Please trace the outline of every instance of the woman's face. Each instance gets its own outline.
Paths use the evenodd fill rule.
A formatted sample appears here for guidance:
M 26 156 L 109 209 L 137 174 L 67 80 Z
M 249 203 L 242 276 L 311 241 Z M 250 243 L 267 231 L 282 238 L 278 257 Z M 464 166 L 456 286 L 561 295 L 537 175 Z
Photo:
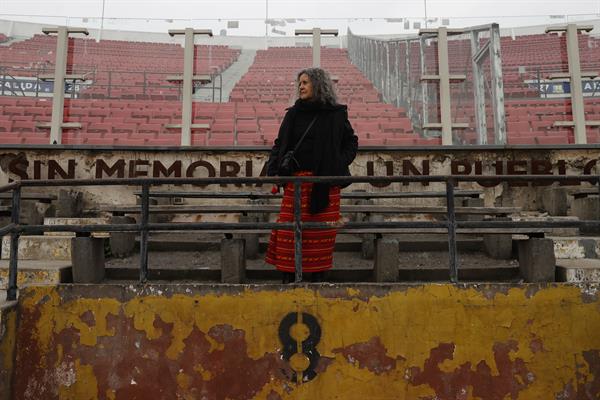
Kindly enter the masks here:
M 311 81 L 307 74 L 303 74 L 299 76 L 298 84 L 299 98 L 302 100 L 310 100 L 313 96 L 313 86 Z

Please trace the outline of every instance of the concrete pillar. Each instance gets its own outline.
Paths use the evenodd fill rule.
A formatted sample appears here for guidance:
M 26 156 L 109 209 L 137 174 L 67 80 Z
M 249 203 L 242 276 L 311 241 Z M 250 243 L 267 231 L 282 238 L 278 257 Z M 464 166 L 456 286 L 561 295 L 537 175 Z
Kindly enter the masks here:
M 362 259 L 373 259 L 375 252 L 375 245 L 376 235 L 374 234 L 368 233 L 363 235 L 362 240 L 362 244 L 361 248 L 362 252 Z M 384 217 L 380 214 L 371 214 L 366 217 L 369 222 L 384 222 Z
M 568 207 L 568 198 L 566 189 L 563 187 L 547 187 L 542 192 L 542 205 L 549 215 L 556 216 L 566 216 Z
M 257 259 L 259 251 L 259 234 L 251 233 L 247 233 L 239 235 L 245 242 L 245 256 L 249 259 Z M 239 217 L 239 222 L 245 222 L 243 223 L 252 222 L 259 222 L 259 215 L 243 215 Z
M 600 220 L 600 201 L 598 196 L 588 196 L 581 198 L 575 198 L 571 205 L 571 214 L 577 217 L 581 220 Z M 600 221 L 597 228 L 591 227 L 583 227 L 580 229 L 582 232 L 595 233 L 600 232 Z
M 512 259 L 512 234 L 488 234 L 483 236 L 483 242 L 484 250 L 486 254 L 495 259 Z
M 374 279 L 375 282 L 397 282 L 399 274 L 398 268 L 399 248 L 399 241 L 392 239 L 382 239 L 375 239 Z
M 226 238 L 221 241 L 221 282 L 224 283 L 236 284 L 243 283 L 245 279 L 245 244 L 243 239 L 228 239 Z
M 523 278 L 526 282 L 555 282 L 555 274 L 556 262 L 553 243 L 552 239 L 542 238 L 531 238 L 524 241 L 519 241 L 518 247 L 520 271 Z
M 463 202 L 464 207 L 484 207 L 484 198 L 465 198 Z M 463 221 L 482 221 L 485 216 L 478 214 L 458 214 L 456 218 Z
M 109 242 L 111 253 L 114 257 L 121 258 L 127 257 L 128 255 L 132 253 L 135 247 L 135 242 L 136 232 L 111 232 Z M 109 224 L 136 224 L 136 220 L 132 217 L 126 216 L 112 216 Z
M 56 210 L 55 217 L 80 217 L 83 211 L 83 205 L 82 192 L 69 190 L 60 189 L 57 198 L 56 206 Z
M 104 239 L 100 238 L 86 237 L 76 237 L 71 239 L 71 254 L 73 278 L 73 283 L 99 283 L 103 281 L 105 276 L 104 243 Z
M 600 219 L 600 202 L 597 196 L 588 196 L 586 197 L 580 197 L 574 199 L 571 205 L 571 213 L 576 216 L 581 220 L 596 220 Z

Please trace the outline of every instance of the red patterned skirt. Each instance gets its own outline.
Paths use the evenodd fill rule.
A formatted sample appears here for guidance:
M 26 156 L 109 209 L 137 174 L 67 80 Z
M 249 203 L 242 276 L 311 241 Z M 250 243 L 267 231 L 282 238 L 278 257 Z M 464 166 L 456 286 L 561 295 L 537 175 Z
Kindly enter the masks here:
M 333 253 L 337 231 L 337 229 L 302 229 L 302 272 L 318 272 L 331 269 L 333 264 Z M 274 265 L 279 271 L 290 272 L 295 272 L 294 259 L 294 232 L 290 230 L 272 230 L 265 260 L 269 264 Z M 337 222 L 340 218 L 340 188 L 335 186 L 331 187 L 329 195 L 329 207 L 317 214 L 310 214 L 310 199 L 313 183 L 308 182 L 301 185 L 301 221 L 306 222 Z M 293 183 L 287 183 L 285 187 L 278 222 L 293 222 L 293 210 L 294 192 Z M 295 174 L 297 176 L 307 176 L 314 175 L 310 172 L 302 171 Z

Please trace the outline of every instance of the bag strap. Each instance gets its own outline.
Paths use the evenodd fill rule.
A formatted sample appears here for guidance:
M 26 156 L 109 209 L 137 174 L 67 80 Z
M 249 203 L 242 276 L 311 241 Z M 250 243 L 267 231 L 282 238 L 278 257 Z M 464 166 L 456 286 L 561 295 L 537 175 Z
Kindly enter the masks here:
M 312 120 L 307 128 L 297 143 L 292 151 L 293 155 L 297 151 L 300 145 L 315 122 L 317 120 L 318 116 L 318 113 Z

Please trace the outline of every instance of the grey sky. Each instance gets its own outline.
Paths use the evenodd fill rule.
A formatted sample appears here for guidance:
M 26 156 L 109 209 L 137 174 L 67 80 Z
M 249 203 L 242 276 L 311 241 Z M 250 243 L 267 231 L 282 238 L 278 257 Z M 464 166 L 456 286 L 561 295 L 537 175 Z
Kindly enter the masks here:
M 452 1 L 446 0 L 387 0 L 379 1 L 333 0 L 324 1 L 316 0 L 293 1 L 289 0 L 268 0 L 268 16 L 275 19 L 300 18 L 310 20 L 274 27 L 279 31 L 293 34 L 293 29 L 317 26 L 343 28 L 348 26 L 357 31 L 363 30 L 367 33 L 401 33 L 405 25 L 396 23 L 385 23 L 382 18 L 409 18 L 411 24 L 417 20 L 422 20 L 425 14 L 425 3 L 428 18 L 449 18 L 452 26 L 466 26 L 492 22 L 497 22 L 504 26 L 522 26 L 548 23 L 548 15 L 569 15 L 568 20 L 600 18 L 600 0 L 577 1 L 561 0 L 505 0 L 501 1 L 491 0 Z M 227 27 L 226 20 L 240 20 L 240 28 L 228 30 L 230 35 L 264 35 L 264 21 L 267 9 L 267 0 L 258 1 L 252 0 L 180 0 L 176 1 L 154 0 L 104 0 L 105 28 L 116 29 L 161 31 L 165 29 L 165 20 L 169 18 L 168 27 L 176 28 L 193 25 L 197 27 L 210 27 L 217 31 Z M 0 0 L 0 18 L 26 20 L 58 24 L 81 25 L 84 17 L 89 19 L 84 22 L 91 27 L 99 26 L 103 5 L 103 0 L 70 0 L 56 1 L 34 0 Z M 52 16 L 56 18 L 23 17 L 23 16 Z

